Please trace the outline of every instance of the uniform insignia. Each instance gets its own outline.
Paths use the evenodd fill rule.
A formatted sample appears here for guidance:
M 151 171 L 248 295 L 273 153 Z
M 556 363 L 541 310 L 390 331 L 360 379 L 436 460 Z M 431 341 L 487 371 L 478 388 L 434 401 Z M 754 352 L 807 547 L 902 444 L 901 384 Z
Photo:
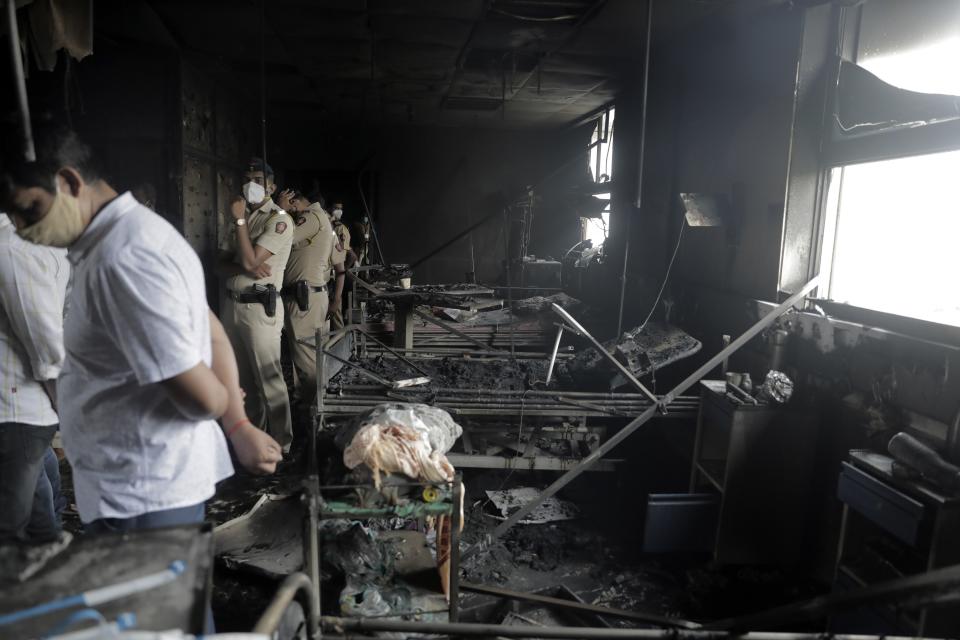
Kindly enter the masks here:
M 277 222 L 275 228 L 276 233 L 281 234 L 286 230 L 287 226 L 286 222 L 280 221 L 282 222 Z
M 305 224 L 306 220 L 305 216 L 301 216 L 296 219 L 296 226 L 301 226 Z

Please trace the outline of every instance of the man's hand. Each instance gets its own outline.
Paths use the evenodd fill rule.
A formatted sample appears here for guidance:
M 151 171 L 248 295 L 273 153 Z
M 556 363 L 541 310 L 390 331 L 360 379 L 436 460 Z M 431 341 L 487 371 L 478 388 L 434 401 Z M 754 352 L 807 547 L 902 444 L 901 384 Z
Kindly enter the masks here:
M 246 272 L 250 277 L 258 280 L 272 276 L 272 269 L 268 264 L 264 262 L 258 266 L 254 269 Z
M 342 309 L 342 299 L 339 297 L 333 297 L 328 308 L 327 319 L 331 319 L 336 311 Z
M 230 212 L 236 221 L 237 220 L 245 218 L 247 205 L 243 197 L 237 196 L 232 200 L 230 207 Z
M 277 205 L 283 210 L 288 212 L 291 210 L 292 200 L 295 194 L 292 189 L 286 189 L 281 191 L 277 199 Z
M 268 475 L 275 472 L 277 463 L 282 460 L 282 453 L 280 445 L 269 435 L 248 422 L 237 429 L 230 437 L 240 465 L 249 472 L 256 475 Z

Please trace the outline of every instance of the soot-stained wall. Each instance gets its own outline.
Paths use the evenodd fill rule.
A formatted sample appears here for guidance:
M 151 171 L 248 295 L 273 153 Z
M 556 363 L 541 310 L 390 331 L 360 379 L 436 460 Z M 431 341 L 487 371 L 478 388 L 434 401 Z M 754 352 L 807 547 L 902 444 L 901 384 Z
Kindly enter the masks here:
M 312 176 L 331 176 L 329 183 L 339 185 L 334 191 L 348 206 L 344 219 L 356 218 L 361 212 L 356 183 L 362 169 L 369 196 L 376 200 L 373 206 L 385 256 L 390 263 L 412 263 L 485 216 L 502 210 L 504 205 L 525 193 L 525 185 L 536 184 L 574 156 L 579 157 L 536 192 L 545 197 L 536 203 L 529 254 L 557 257 L 579 239 L 579 218 L 553 196 L 563 192 L 586 172 L 588 138 L 584 130 L 550 131 L 516 131 L 436 127 L 352 128 L 326 132 L 313 130 L 309 125 L 275 121 L 267 142 L 277 165 L 305 182 Z M 478 280 L 492 283 L 502 274 L 505 255 L 502 217 L 497 217 L 473 233 L 473 250 Z M 421 283 L 460 282 L 471 269 L 470 238 L 464 238 L 416 268 L 414 281 Z M 352 180 L 342 173 L 352 168 Z
M 780 263 L 798 58 L 806 11 L 829 11 L 829 7 L 806 9 L 784 5 L 744 14 L 732 7 L 683 31 L 670 30 L 669 19 L 662 14 L 652 60 L 643 206 L 639 212 L 631 206 L 635 198 L 640 106 L 639 82 L 618 101 L 618 153 L 624 157 L 615 166 L 614 250 L 622 245 L 626 215 L 632 215 L 630 275 L 625 326 L 636 324 L 650 308 L 675 245 L 682 218 L 677 195 L 685 190 L 727 196 L 732 214 L 720 228 L 686 228 L 665 296 L 672 304 L 670 319 L 703 342 L 703 351 L 657 379 L 683 376 L 721 349 L 721 334 L 738 335 L 771 308 L 755 300 L 776 300 Z M 779 324 L 789 335 L 783 367 L 796 383 L 795 401 L 816 416 L 809 435 L 818 442 L 811 503 L 795 506 L 808 514 L 806 570 L 830 581 L 839 529 L 841 504 L 835 495 L 840 464 L 851 448 L 868 447 L 883 451 L 891 435 L 904 428 L 942 445 L 948 426 L 959 421 L 960 378 L 952 375 L 958 355 L 956 331 L 942 330 L 934 337 L 903 320 L 868 313 L 857 322 L 845 322 L 811 313 L 790 313 Z M 731 359 L 731 369 L 762 376 L 769 367 L 769 345 L 760 337 Z M 616 305 L 620 260 L 614 259 L 605 298 Z M 948 457 L 960 462 L 960 450 L 942 449 Z M 655 317 L 663 318 L 667 305 L 660 304 Z M 907 336 L 870 327 L 893 328 Z M 670 5 L 683 12 L 682 1 Z
M 619 99 L 616 161 L 614 168 L 617 191 L 614 204 L 612 266 L 619 277 L 627 216 L 633 216 L 630 226 L 631 252 L 629 272 L 639 295 L 628 296 L 627 317 L 640 321 L 647 312 L 675 247 L 683 215 L 678 196 L 682 191 L 715 194 L 730 200 L 732 216 L 723 228 L 685 228 L 672 275 L 673 284 L 684 281 L 748 296 L 770 299 L 776 294 L 793 103 L 792 99 L 803 11 L 786 6 L 741 12 L 734 8 L 680 28 L 674 23 L 691 3 L 680 1 L 654 14 L 654 44 L 651 61 L 642 208 L 635 210 L 642 98 L 640 72 L 632 90 Z

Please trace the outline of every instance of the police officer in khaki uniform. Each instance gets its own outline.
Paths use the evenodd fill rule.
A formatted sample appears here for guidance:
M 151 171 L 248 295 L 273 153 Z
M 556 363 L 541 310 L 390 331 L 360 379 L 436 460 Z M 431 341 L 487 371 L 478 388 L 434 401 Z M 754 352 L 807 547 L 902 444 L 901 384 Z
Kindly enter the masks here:
M 330 220 L 338 241 L 335 253 L 335 261 L 339 260 L 344 264 L 346 269 L 351 268 L 356 262 L 356 254 L 352 251 L 350 243 L 351 237 L 348 227 L 342 222 L 343 206 L 341 202 L 335 202 L 330 214 Z M 334 330 L 340 329 L 344 327 L 341 298 L 338 296 L 336 301 L 331 300 L 330 319 Z
M 314 337 L 318 328 L 326 332 L 330 299 L 327 292 L 331 269 L 336 273 L 333 292 L 334 306 L 340 305 L 344 280 L 343 260 L 336 255 L 337 239 L 327 214 L 319 202 L 310 203 L 301 193 L 291 199 L 291 211 L 295 224 L 292 248 L 284 274 L 283 298 L 286 322 L 285 328 L 294 365 L 295 377 L 303 399 L 312 397 L 316 387 L 316 351 L 313 347 L 297 342 L 302 339 Z
M 243 197 L 235 198 L 230 207 L 230 218 L 234 223 L 223 239 L 219 273 L 225 279 L 220 318 L 235 350 L 240 373 L 241 386 L 246 392 L 247 412 L 255 424 L 261 425 L 288 453 L 293 434 L 288 392 L 281 369 L 281 334 L 284 323 L 284 307 L 278 300 L 293 237 L 294 224 L 289 215 L 270 198 L 275 189 L 273 170 L 259 158 L 251 158 L 244 176 Z

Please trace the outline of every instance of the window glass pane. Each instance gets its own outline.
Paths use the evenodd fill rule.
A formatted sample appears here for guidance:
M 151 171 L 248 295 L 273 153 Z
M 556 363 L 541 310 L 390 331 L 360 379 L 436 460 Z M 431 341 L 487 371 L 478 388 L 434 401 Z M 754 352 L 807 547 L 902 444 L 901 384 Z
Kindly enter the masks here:
M 615 109 L 611 107 L 607 116 L 601 117 L 597 122 L 591 140 L 589 169 L 594 182 L 607 182 L 611 180 L 613 167 L 613 150 Z M 582 226 L 582 238 L 592 240 L 593 246 L 597 247 L 604 243 L 608 235 L 610 208 L 609 202 L 599 218 L 581 218 Z M 595 197 L 609 200 L 610 193 L 595 194 Z M 600 142 L 603 136 L 606 118 L 607 142 Z
M 960 249 L 960 151 L 844 166 L 839 194 L 835 245 L 832 257 L 829 298 L 858 306 L 960 327 Z
M 960 95 L 960 73 L 957 68 L 960 57 L 960 3 L 956 0 L 871 0 L 862 5 L 862 18 L 858 42 L 857 63 L 889 84 L 912 91 Z
M 601 218 L 591 218 L 585 217 L 581 218 L 583 225 L 583 239 L 591 239 L 593 247 L 597 247 L 604 243 L 608 236 L 610 209 L 609 202 L 601 214 Z M 595 194 L 597 198 L 607 199 L 611 198 L 608 192 L 603 194 Z

